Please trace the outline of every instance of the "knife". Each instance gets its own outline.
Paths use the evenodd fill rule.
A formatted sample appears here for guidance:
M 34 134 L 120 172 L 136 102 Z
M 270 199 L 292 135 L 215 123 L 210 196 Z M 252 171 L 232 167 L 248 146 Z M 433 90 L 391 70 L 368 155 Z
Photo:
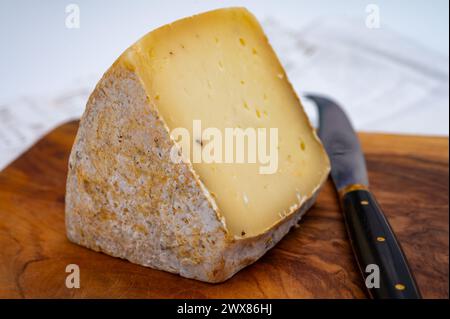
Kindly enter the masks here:
M 304 96 L 314 102 L 318 106 L 319 120 L 319 135 L 329 156 L 331 163 L 331 176 L 339 195 L 347 231 L 358 265 L 366 283 L 366 287 L 371 297 L 377 299 L 393 298 L 398 299 L 420 299 L 421 295 L 402 249 L 393 231 L 375 198 L 368 187 L 369 183 L 364 156 L 357 136 L 349 120 L 343 110 L 333 101 L 322 96 L 310 94 Z

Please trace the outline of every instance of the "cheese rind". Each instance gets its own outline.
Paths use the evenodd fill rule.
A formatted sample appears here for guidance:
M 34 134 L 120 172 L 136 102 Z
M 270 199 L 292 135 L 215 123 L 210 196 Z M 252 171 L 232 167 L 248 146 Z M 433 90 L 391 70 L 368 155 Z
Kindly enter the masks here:
M 66 198 L 66 226 L 69 239 L 84 246 L 143 265 L 180 274 L 184 276 L 210 282 L 220 282 L 259 258 L 282 238 L 312 204 L 329 171 L 328 159 L 281 67 L 256 20 L 244 9 L 222 9 L 179 21 L 151 32 L 126 51 L 106 73 L 90 97 L 70 156 Z M 280 131 L 280 172 L 265 176 L 256 173 L 257 164 L 214 164 L 215 169 L 204 163 L 172 163 L 169 152 L 175 144 L 169 132 L 178 126 L 189 128 L 192 119 L 200 119 L 207 127 L 278 127 Z M 264 119 L 242 107 L 242 102 L 261 105 L 261 113 L 271 114 Z

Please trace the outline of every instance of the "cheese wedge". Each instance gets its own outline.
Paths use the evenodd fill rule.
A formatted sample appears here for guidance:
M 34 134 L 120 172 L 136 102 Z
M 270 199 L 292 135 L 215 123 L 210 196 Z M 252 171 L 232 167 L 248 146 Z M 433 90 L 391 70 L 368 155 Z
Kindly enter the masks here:
M 125 51 L 101 79 L 88 101 L 70 157 L 66 196 L 66 225 L 68 238 L 75 243 L 146 266 L 209 282 L 221 282 L 255 261 L 276 244 L 300 219 L 313 202 L 330 169 L 328 158 L 277 58 L 256 19 L 244 8 L 229 8 L 209 12 L 177 21 L 149 33 Z M 189 142 L 183 144 L 177 132 L 181 130 L 189 135 Z M 237 142 L 239 132 L 244 134 L 243 145 Z M 212 159 L 202 154 L 213 155 Z

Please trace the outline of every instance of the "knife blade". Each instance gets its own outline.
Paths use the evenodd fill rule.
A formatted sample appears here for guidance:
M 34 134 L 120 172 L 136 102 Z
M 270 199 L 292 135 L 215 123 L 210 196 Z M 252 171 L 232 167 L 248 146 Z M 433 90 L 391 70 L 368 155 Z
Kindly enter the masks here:
M 369 189 L 369 183 L 365 160 L 358 138 L 348 118 L 340 106 L 330 99 L 325 97 L 312 94 L 304 96 L 313 102 L 318 106 L 319 120 L 319 135 L 329 156 L 331 164 L 331 177 L 338 192 L 346 226 L 352 248 L 369 294 L 372 298 L 381 299 L 389 298 L 402 299 L 419 299 L 421 295 L 409 266 L 405 255 L 389 223 L 374 196 Z

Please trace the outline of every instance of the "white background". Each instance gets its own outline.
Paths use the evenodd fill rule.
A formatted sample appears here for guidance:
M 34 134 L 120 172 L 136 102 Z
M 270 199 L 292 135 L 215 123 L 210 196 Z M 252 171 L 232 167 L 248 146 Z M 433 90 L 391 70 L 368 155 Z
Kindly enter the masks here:
M 88 96 L 96 82 L 122 52 L 134 42 L 152 29 L 180 18 L 216 8 L 232 6 L 246 6 L 261 22 L 282 62 L 295 89 L 300 94 L 305 91 L 325 93 L 338 101 L 347 112 L 357 130 L 407 134 L 448 135 L 449 129 L 449 2 L 445 0 L 246 0 L 237 1 L 219 0 L 183 0 L 148 1 L 128 0 L 50 1 L 0 0 L 0 170 L 44 134 L 63 122 L 78 117 L 82 114 Z M 66 28 L 66 6 L 73 3 L 80 7 L 80 29 Z M 380 29 L 368 29 L 365 21 L 368 15 L 366 11 L 368 4 L 376 4 L 380 11 Z M 305 104 L 313 123 L 316 117 L 314 106 Z
M 11 100 L 19 95 L 50 95 L 60 90 L 71 86 L 74 82 L 92 74 L 100 75 L 109 67 L 122 51 L 147 32 L 159 26 L 183 17 L 215 8 L 231 6 L 245 6 L 261 20 L 273 17 L 287 27 L 298 30 L 309 24 L 317 18 L 332 18 L 349 16 L 359 20 L 363 23 L 367 15 L 365 11 L 367 4 L 374 3 L 379 5 L 380 9 L 382 27 L 387 27 L 447 57 L 449 52 L 448 0 L 442 0 L 290 0 L 243 0 L 239 1 L 213 0 L 194 1 L 190 0 L 151 0 L 141 1 L 135 0 L 45 1 L 0 0 L 0 37 L 1 41 L 0 62 L 0 103 Z M 71 3 L 78 4 L 81 12 L 80 29 L 66 29 L 65 24 L 65 6 Z

